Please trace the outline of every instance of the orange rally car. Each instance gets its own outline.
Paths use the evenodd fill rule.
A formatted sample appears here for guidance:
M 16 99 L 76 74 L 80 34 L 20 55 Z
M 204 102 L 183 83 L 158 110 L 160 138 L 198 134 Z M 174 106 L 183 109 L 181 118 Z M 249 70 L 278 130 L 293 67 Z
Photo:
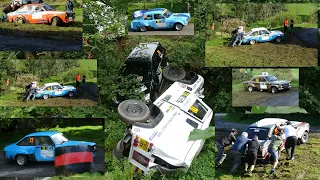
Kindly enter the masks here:
M 63 23 L 70 23 L 74 22 L 75 17 L 75 13 L 68 13 L 64 11 L 57 11 L 55 10 L 47 4 L 27 4 L 15 11 L 7 14 L 8 16 L 8 21 L 11 22 L 21 23 L 42 24 L 53 24 L 51 25 L 57 26 Z

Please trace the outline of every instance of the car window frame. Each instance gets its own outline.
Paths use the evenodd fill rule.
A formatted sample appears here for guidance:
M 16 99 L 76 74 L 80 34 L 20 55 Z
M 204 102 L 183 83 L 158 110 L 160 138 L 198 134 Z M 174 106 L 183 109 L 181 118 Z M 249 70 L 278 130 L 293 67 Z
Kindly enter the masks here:
M 148 14 L 143 16 L 143 20 L 148 20 L 146 21 L 154 20 L 153 14 Z M 151 16 L 151 19 L 146 19 L 146 17 L 149 17 L 147 16 Z
M 20 145 L 18 144 L 22 142 L 27 139 L 28 139 L 33 138 L 35 138 L 36 137 L 34 136 L 27 136 L 29 137 L 25 137 L 15 144 L 18 146 L 35 146 L 36 144 L 36 143 L 35 139 L 34 139 L 34 143 L 30 145 L 31 144 L 27 145 Z M 30 142 L 31 141 L 27 140 L 28 142 L 29 144 Z

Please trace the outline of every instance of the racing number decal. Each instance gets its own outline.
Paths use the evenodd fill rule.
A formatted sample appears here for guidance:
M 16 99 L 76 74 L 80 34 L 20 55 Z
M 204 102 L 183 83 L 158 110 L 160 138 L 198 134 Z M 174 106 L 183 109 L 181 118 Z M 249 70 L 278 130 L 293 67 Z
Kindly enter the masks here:
M 184 102 L 184 101 L 186 98 L 190 93 L 186 91 L 184 91 L 184 93 L 180 96 L 176 102 L 180 103 Z
M 33 138 L 29 138 L 29 143 L 32 143 L 33 145 L 34 141 L 34 138 L 32 137 Z
M 42 14 L 38 13 L 34 13 L 33 15 L 32 13 L 32 19 L 42 19 Z
M 149 143 L 145 140 L 141 138 L 140 137 L 139 145 L 138 143 L 138 148 L 139 148 L 147 152 L 148 151 Z
M 190 93 L 186 91 L 183 93 L 183 96 L 187 97 Z
M 49 158 L 53 157 L 53 150 L 50 150 L 49 147 L 45 146 L 41 146 L 40 155 L 40 156 L 45 158 Z
M 160 26 L 165 27 L 166 25 L 167 24 L 163 21 L 165 20 L 156 20 L 156 26 Z
M 198 113 L 199 109 L 194 106 L 191 106 L 190 109 L 193 113 Z

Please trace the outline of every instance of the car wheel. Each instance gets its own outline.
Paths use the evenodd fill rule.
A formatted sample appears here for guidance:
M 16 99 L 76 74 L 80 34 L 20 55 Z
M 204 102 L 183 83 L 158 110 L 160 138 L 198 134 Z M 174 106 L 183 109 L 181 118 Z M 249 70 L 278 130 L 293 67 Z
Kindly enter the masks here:
M 121 102 L 118 107 L 118 113 L 120 117 L 121 120 L 128 124 L 133 124 L 136 122 L 144 122 L 148 120 L 150 113 L 150 111 L 147 105 L 144 103 L 140 101 L 136 100 L 127 100 L 122 102 Z
M 73 97 L 74 96 L 74 92 L 70 91 L 68 94 L 69 97 Z
M 28 160 L 26 156 L 24 155 L 18 154 L 16 157 L 16 162 L 19 166 L 23 166 L 26 165 L 26 164 Z
M 251 86 L 249 86 L 248 89 L 249 92 L 253 92 L 253 87 Z
M 139 29 L 141 32 L 146 32 L 147 31 L 147 27 L 145 26 L 140 26 Z
M 53 17 L 51 25 L 53 26 L 57 26 L 60 25 L 60 18 L 56 17 Z
M 306 131 L 302 134 L 301 139 L 301 144 L 303 144 L 307 142 L 309 137 L 309 135 L 307 131 Z
M 46 93 L 44 96 L 43 94 L 43 99 L 48 99 L 49 97 L 48 93 L 47 95 Z
M 167 80 L 172 81 L 174 81 L 172 82 L 184 79 L 186 75 L 186 73 L 183 68 L 172 66 L 168 66 L 164 67 L 162 73 L 163 73 L 163 77 Z
M 183 29 L 183 25 L 180 23 L 175 23 L 174 25 L 174 29 L 178 31 L 181 31 Z
M 282 41 L 282 39 L 279 35 L 275 40 L 277 41 L 275 42 L 279 42 L 278 43 Z
M 278 91 L 277 87 L 272 87 L 271 89 L 271 93 L 273 93 L 274 94 L 278 92 Z
M 18 17 L 15 19 L 15 23 L 20 24 L 26 23 L 25 22 L 25 21 L 22 17 Z
M 251 45 L 255 44 L 255 39 L 254 41 L 253 39 L 249 41 L 250 46 Z

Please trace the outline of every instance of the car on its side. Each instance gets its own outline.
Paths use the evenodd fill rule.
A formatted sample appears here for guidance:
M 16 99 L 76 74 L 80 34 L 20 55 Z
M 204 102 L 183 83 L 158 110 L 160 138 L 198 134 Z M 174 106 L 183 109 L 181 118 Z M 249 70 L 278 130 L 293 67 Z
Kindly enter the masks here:
M 9 23 L 10 22 L 20 23 L 41 24 L 50 24 L 54 26 L 57 26 L 63 24 L 69 24 L 74 22 L 75 17 L 75 13 L 68 13 L 64 11 L 57 11 L 53 9 L 50 5 L 46 4 L 27 4 L 15 11 L 7 14 Z
M 274 41 L 279 43 L 280 42 L 284 40 L 284 33 L 278 30 L 273 31 L 269 31 L 268 29 L 262 27 L 260 28 L 254 28 L 249 31 L 249 32 L 244 34 L 244 38 L 242 42 L 244 44 L 250 44 L 252 45 L 256 43 L 257 42 L 267 42 Z
M 212 109 L 202 101 L 203 95 L 202 96 L 204 80 L 202 76 L 193 73 L 193 76 L 186 76 L 190 78 L 174 82 L 150 107 L 140 101 L 134 100 L 123 101 L 118 107 L 119 118 L 127 124 L 127 130 L 123 138 L 119 142 L 112 154 L 119 159 L 123 156 L 128 157 L 129 162 L 133 164 L 140 169 L 147 173 L 152 170 L 173 171 L 179 169 L 187 171 L 195 157 L 199 154 L 204 143 L 204 140 L 188 141 L 190 133 L 195 129 L 199 129 L 203 130 L 209 127 L 213 114 Z
M 286 126 L 289 121 L 285 119 L 277 118 L 264 118 L 252 124 L 244 131 L 248 133 L 248 136 L 249 140 L 252 140 L 253 136 L 257 135 L 260 143 L 260 148 L 258 152 L 258 159 L 259 159 L 263 160 L 267 158 L 268 154 L 268 147 L 271 141 L 269 138 L 273 135 L 276 130 L 277 124 L 281 126 Z M 303 144 L 307 142 L 309 137 L 310 127 L 309 123 L 303 122 L 294 121 L 290 121 L 292 124 L 296 129 L 296 135 L 298 139 L 297 142 L 298 145 Z M 285 141 L 284 141 L 281 147 L 281 151 L 282 150 L 284 149 Z
M 37 89 L 36 98 L 40 98 L 47 99 L 51 97 L 57 97 L 64 96 L 73 97 L 76 93 L 76 88 L 73 86 L 62 86 L 61 84 L 54 82 L 55 83 L 50 83 L 44 84 L 42 88 Z
M 156 9 L 144 10 L 140 10 L 141 16 L 136 17 L 131 23 L 131 29 L 138 31 L 144 32 L 151 29 L 173 29 L 178 31 L 182 31 L 183 27 L 187 25 L 190 19 L 191 18 L 190 13 L 173 13 L 168 10 L 169 9 L 161 8 L 154 8 Z
M 243 82 L 244 91 L 245 90 L 251 92 L 252 92 L 255 90 L 262 91 L 267 90 L 268 92 L 275 93 L 282 90 L 289 90 L 290 87 L 291 89 L 290 81 L 284 80 L 278 80 L 275 76 L 271 75 L 257 75 L 252 78 L 252 80 Z
M 45 131 L 43 132 L 37 132 L 29 134 L 25 136 L 21 139 L 14 143 L 4 147 L 4 155 L 6 159 L 10 160 L 14 160 L 20 166 L 24 166 L 30 161 L 35 161 L 39 162 L 46 161 L 54 161 L 55 157 L 55 148 L 63 147 L 78 146 L 82 145 L 87 146 L 93 153 L 94 158 L 97 150 L 96 143 L 92 142 L 78 141 L 68 140 L 63 134 L 59 132 L 49 131 Z
M 169 66 L 168 59 L 166 56 L 166 51 L 164 47 L 158 42 L 152 42 L 150 43 L 141 43 L 133 49 L 125 61 L 124 65 L 121 69 L 121 76 L 127 77 L 131 75 L 136 75 L 136 78 L 141 82 L 141 86 L 140 90 L 144 93 L 144 102 L 148 103 L 152 102 L 158 98 L 163 82 L 164 78 L 173 81 L 185 78 L 185 72 L 180 68 L 174 68 Z M 125 97 L 118 95 L 116 103 L 118 105 L 121 101 L 126 100 Z

